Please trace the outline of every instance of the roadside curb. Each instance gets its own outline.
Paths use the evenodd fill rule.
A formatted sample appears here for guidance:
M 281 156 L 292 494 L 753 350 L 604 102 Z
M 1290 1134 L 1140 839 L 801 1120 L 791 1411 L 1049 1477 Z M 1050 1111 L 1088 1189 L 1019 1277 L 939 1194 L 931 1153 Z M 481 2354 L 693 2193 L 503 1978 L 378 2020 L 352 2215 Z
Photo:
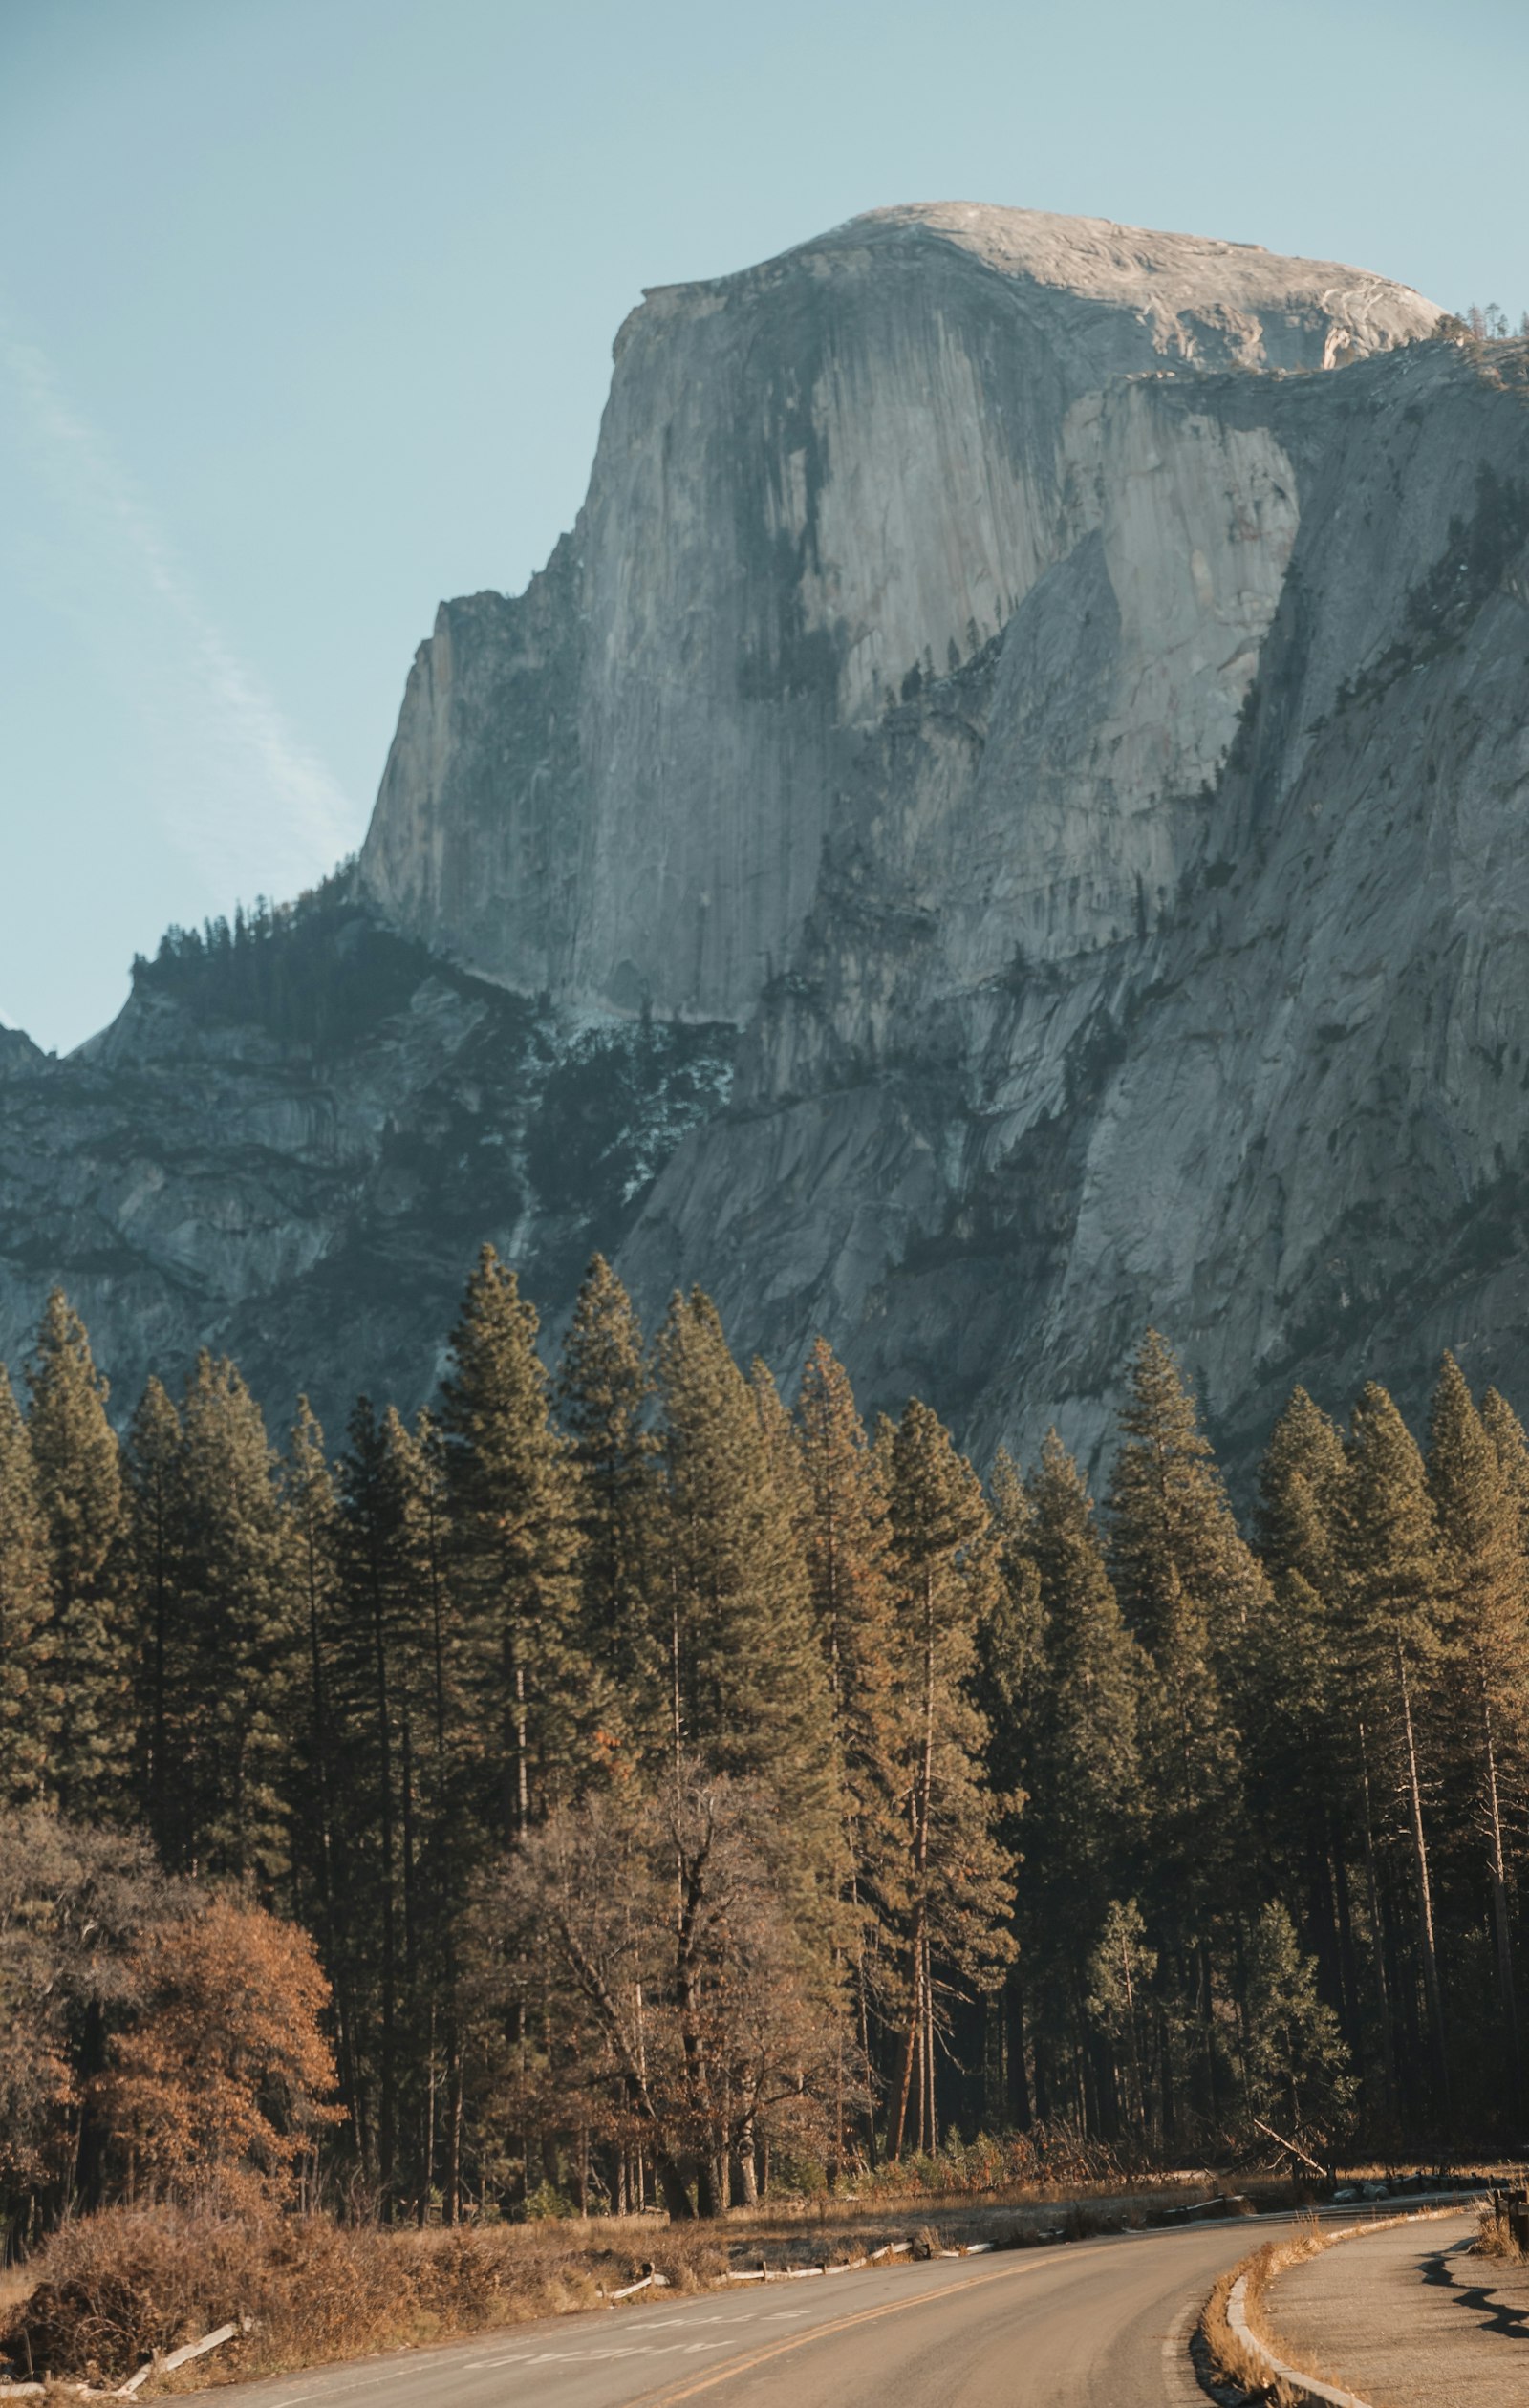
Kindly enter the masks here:
M 1353 2392 L 1325 2382 L 1286 2363 L 1250 2324 L 1246 2312 L 1247 2272 L 1238 2274 L 1227 2298 L 1226 2318 L 1232 2332 L 1267 2374 L 1308 2401 L 1322 2404 L 1322 2408 L 1372 2408 L 1372 2403 Z M 1325 2245 L 1328 2248 L 1410 2223 L 1437 2220 L 1463 2211 L 1459 2200 L 1447 2204 L 1434 2205 L 1393 2216 L 1364 2221 L 1332 2234 Z

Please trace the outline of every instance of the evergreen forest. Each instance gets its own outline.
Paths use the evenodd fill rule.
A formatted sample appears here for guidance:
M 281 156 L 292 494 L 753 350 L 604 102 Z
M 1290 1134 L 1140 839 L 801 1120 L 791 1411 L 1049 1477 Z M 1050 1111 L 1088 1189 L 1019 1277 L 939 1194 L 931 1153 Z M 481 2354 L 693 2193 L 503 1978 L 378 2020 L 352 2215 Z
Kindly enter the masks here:
M 678 1294 L 650 1338 L 612 1268 L 595 1257 L 554 1365 L 514 1275 L 485 1248 L 467 1284 L 434 1408 L 412 1422 L 367 1397 L 327 1436 L 304 1403 L 277 1447 L 235 1365 L 203 1355 L 178 1397 L 153 1379 L 118 1434 L 84 1325 L 55 1292 L 15 1385 L 0 1377 L 0 2209 L 11 2233 L 32 2238 L 76 2208 L 194 2189 L 210 2158 L 385 2221 L 657 2206 L 683 2220 L 1013 2134 L 1065 2132 L 1130 2168 L 1290 2144 L 1309 2160 L 1523 2141 L 1522 1975 L 1529 1840 L 1529 1440 L 1510 1405 L 1444 1359 L 1425 1432 L 1371 1384 L 1341 1426 L 1298 1389 L 1270 1435 L 1242 1528 L 1173 1349 L 1149 1332 L 1131 1369 L 1107 1490 L 1098 1499 L 1054 1433 L 1034 1464 L 972 1465 L 928 1403 L 865 1427 L 844 1368 L 819 1341 L 790 1393 L 737 1361 L 710 1299 Z M 248 2081 L 220 2125 L 174 2049 L 199 2013 L 238 2033 Z

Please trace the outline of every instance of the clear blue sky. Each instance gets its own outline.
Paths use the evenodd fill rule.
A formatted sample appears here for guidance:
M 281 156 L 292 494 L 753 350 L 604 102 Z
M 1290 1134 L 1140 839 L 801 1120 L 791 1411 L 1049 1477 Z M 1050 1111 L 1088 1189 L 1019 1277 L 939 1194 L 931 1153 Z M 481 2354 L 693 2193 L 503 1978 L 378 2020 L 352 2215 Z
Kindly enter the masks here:
M 1449 305 L 1529 306 L 1529 7 L 1524 0 L 1098 0 L 905 5 L 903 0 L 0 0 L 0 1015 L 63 1049 L 118 1008 L 133 950 L 152 950 L 163 926 L 303 885 L 360 838 L 412 656 L 442 594 L 523 584 L 579 506 L 618 327 L 643 287 L 741 268 L 878 203 L 977 199 L 1226 236 L 1376 268 Z

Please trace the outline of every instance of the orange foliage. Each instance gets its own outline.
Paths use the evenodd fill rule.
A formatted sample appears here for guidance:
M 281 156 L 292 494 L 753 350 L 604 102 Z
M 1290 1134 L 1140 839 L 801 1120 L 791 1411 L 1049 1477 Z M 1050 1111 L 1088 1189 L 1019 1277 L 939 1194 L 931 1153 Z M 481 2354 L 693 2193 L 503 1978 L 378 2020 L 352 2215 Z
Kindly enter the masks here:
M 331 2050 L 318 2025 L 330 1992 L 307 1932 L 251 1906 L 221 1899 L 193 1921 L 152 1928 L 140 1942 L 133 1969 L 142 2005 L 130 2029 L 114 2040 L 112 2068 L 99 2086 L 99 2101 L 116 2137 L 141 2176 L 172 2197 L 277 2202 L 293 2196 L 300 2161 L 320 2126 L 340 2120 L 342 2111 L 324 2102 L 336 2081 Z

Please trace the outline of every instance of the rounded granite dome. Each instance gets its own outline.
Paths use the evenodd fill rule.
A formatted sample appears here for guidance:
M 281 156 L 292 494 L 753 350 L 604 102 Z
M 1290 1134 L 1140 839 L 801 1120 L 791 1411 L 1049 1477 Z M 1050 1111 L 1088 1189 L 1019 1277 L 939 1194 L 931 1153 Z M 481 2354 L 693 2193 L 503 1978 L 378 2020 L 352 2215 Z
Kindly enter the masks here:
M 1260 245 L 1133 227 L 1102 219 L 964 202 L 894 204 L 863 213 L 802 250 L 932 236 L 959 247 L 1001 274 L 1132 312 L 1152 321 L 1162 351 L 1195 360 L 1205 348 L 1195 329 L 1217 330 L 1224 341 L 1210 344 L 1207 365 L 1225 365 L 1224 335 L 1239 324 L 1246 330 L 1239 365 L 1286 365 L 1274 325 L 1280 321 L 1307 329 L 1325 319 L 1333 332 L 1320 364 L 1332 367 L 1433 334 L 1442 314 L 1439 307 L 1412 290 L 1363 269 L 1270 252 Z

